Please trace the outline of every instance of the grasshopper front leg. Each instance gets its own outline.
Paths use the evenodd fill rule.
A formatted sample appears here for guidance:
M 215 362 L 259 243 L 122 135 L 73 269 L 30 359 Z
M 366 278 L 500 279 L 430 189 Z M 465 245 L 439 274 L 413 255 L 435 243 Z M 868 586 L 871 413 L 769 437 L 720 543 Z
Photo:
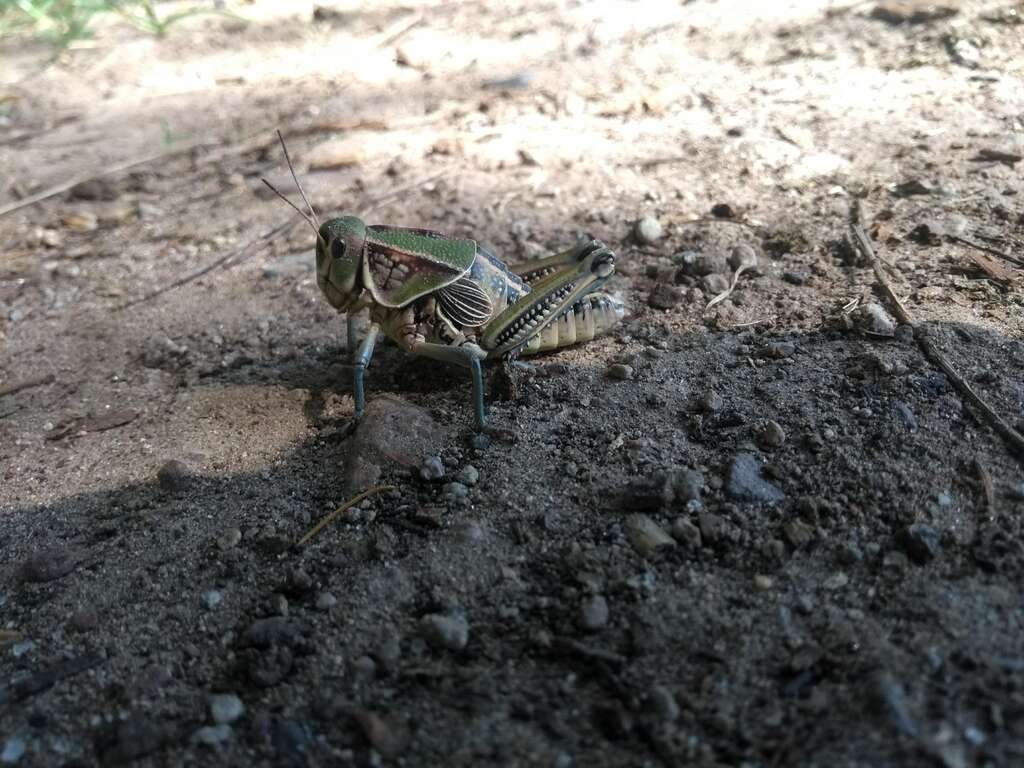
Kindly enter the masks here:
M 485 327 L 480 339 L 480 345 L 486 352 L 488 358 L 499 357 L 514 351 L 530 341 L 584 296 L 594 291 L 614 273 L 614 255 L 602 242 L 590 241 L 566 252 L 532 263 L 533 267 L 543 262 L 541 269 L 548 269 L 557 263 L 563 265 L 532 283 L 530 293 L 508 307 Z

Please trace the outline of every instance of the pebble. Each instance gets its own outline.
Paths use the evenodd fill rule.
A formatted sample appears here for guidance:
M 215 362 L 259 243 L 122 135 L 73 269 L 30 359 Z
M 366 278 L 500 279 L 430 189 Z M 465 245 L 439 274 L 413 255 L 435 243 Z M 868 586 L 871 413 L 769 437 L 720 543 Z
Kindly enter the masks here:
M 647 216 L 638 220 L 634 225 L 634 235 L 637 242 L 643 245 L 649 245 L 654 243 L 662 237 L 664 232 L 663 227 L 656 217 Z
M 14 643 L 11 649 L 14 657 L 19 658 L 27 654 L 35 648 L 35 643 L 31 640 L 24 640 L 19 642 Z
M 237 695 L 233 694 L 215 694 L 209 698 L 209 706 L 211 717 L 216 724 L 230 724 L 236 721 L 244 714 L 245 708 L 243 703 Z
M 698 526 L 703 541 L 710 544 L 721 538 L 725 530 L 725 521 L 719 515 L 709 512 L 702 512 L 698 518 Z
M 675 540 L 649 516 L 642 514 L 633 514 L 628 517 L 625 524 L 626 533 L 628 539 L 636 551 L 641 555 L 649 558 L 655 556 L 660 548 L 665 547 L 675 546 Z
M 217 746 L 229 740 L 233 734 L 233 730 L 231 726 L 227 724 L 221 724 L 219 725 L 202 727 L 195 731 L 192 737 L 193 742 L 209 746 Z
M 700 395 L 696 402 L 696 410 L 709 414 L 716 413 L 722 409 L 724 403 L 720 395 L 713 389 L 709 389 Z
M 609 608 L 606 599 L 601 595 L 592 595 L 584 600 L 580 608 L 579 623 L 582 629 L 589 632 L 595 632 L 605 627 L 609 620 Z
M 423 461 L 419 469 L 419 473 L 421 478 L 428 481 L 438 480 L 444 477 L 445 469 L 442 460 L 436 456 L 428 456 Z
M 201 602 L 204 608 L 208 610 L 212 610 L 218 606 L 222 602 L 223 596 L 221 592 L 217 590 L 207 590 L 201 596 Z
M 702 538 L 700 529 L 688 519 L 684 518 L 678 518 L 673 524 L 671 530 L 672 536 L 678 541 L 694 548 L 699 548 L 702 543 Z
M 401 755 L 407 748 L 411 735 L 407 726 L 395 717 L 383 717 L 369 710 L 363 709 L 357 709 L 351 714 L 359 725 L 366 739 L 374 749 L 382 757 L 389 760 L 393 760 Z
M 822 585 L 824 589 L 832 591 L 840 589 L 846 586 L 849 582 L 849 578 L 845 572 L 838 571 L 825 580 Z
M 710 274 L 703 277 L 701 281 L 702 288 L 708 293 L 715 296 L 725 292 L 729 289 L 730 283 L 729 278 L 722 274 Z
M 869 303 L 860 308 L 857 317 L 859 325 L 863 331 L 879 336 L 890 337 L 895 335 L 897 325 L 895 319 L 880 305 L 876 303 Z
M 18 762 L 25 753 L 27 745 L 23 739 L 16 737 L 12 737 L 6 741 L 2 753 L 0 753 L 0 762 L 7 764 L 14 764 Z
M 684 504 L 693 501 L 699 501 L 705 482 L 704 476 L 701 472 L 693 470 L 683 470 L 675 475 L 673 479 L 673 488 L 675 500 Z
M 786 495 L 777 486 L 761 477 L 760 470 L 760 465 L 753 454 L 745 453 L 738 453 L 733 458 L 727 470 L 726 494 L 731 498 L 742 501 L 775 503 L 784 499 Z
M 355 659 L 353 663 L 353 677 L 357 680 L 363 682 L 370 682 L 376 677 L 377 671 L 377 665 L 372 657 L 364 655 Z
M 625 381 L 633 379 L 634 373 L 633 367 L 629 365 L 618 363 L 614 363 L 608 367 L 607 372 L 610 379 L 621 381 Z
M 773 581 L 771 577 L 763 574 L 756 574 L 753 578 L 753 585 L 756 590 L 761 591 L 769 591 L 773 586 Z
M 293 597 L 300 597 L 307 594 L 312 590 L 314 585 L 312 577 L 302 568 L 295 568 L 289 574 L 284 589 L 287 594 Z
M 328 611 L 336 605 L 338 601 L 336 597 L 331 592 L 322 592 L 317 598 L 315 603 L 317 610 L 324 611 Z
M 895 401 L 893 404 L 893 410 L 896 415 L 904 425 L 908 431 L 912 432 L 916 431 L 918 425 L 915 415 L 909 406 L 905 403 L 901 401 Z
M 667 310 L 675 307 L 682 301 L 682 294 L 680 290 L 674 286 L 666 283 L 658 282 L 651 290 L 648 297 L 648 305 L 654 308 Z
M 455 479 L 458 482 L 469 487 L 475 486 L 479 479 L 479 471 L 472 465 L 466 465 L 456 474 Z
M 782 275 L 783 281 L 798 286 L 803 285 L 810 281 L 811 277 L 809 273 L 803 271 L 792 270 L 788 271 L 784 271 Z
M 919 522 L 909 525 L 900 532 L 899 539 L 908 557 L 919 565 L 924 565 L 937 557 L 941 550 L 938 533 L 928 524 Z
M 168 727 L 159 722 L 134 713 L 126 719 L 113 723 L 97 735 L 96 744 L 101 764 L 115 764 L 126 763 L 136 760 L 157 750 L 167 741 L 170 735 Z
M 68 624 L 69 629 L 79 632 L 87 632 L 96 629 L 99 625 L 99 617 L 95 610 L 88 608 L 83 608 L 73 613 L 69 619 Z
M 796 519 L 788 522 L 783 526 L 783 534 L 786 540 L 795 548 L 799 548 L 807 544 L 812 541 L 815 535 L 814 530 L 801 520 Z
M 75 554 L 69 549 L 62 547 L 52 547 L 37 552 L 21 563 L 17 570 L 18 578 L 23 581 L 37 583 L 49 582 L 65 575 L 74 570 L 78 563 Z
M 274 593 L 269 600 L 269 610 L 274 616 L 284 617 L 288 616 L 289 610 L 289 603 L 286 597 L 280 593 Z
M 242 541 L 242 534 L 240 529 L 236 527 L 231 527 L 222 532 L 217 538 L 216 543 L 218 548 L 225 551 L 235 547 Z
M 464 649 L 468 642 L 469 634 L 469 626 L 465 617 L 459 615 L 429 614 L 421 619 L 420 626 L 422 634 L 429 644 L 436 649 L 442 650 L 457 651 Z
M 456 501 L 467 498 L 470 490 L 462 482 L 447 482 L 442 488 L 442 495 L 447 498 Z
M 733 248 L 728 259 L 729 267 L 736 270 L 742 267 L 747 271 L 755 270 L 758 265 L 758 258 L 756 253 L 750 245 L 742 242 Z
M 644 708 L 646 712 L 665 722 L 675 722 L 679 717 L 681 712 L 677 700 L 668 688 L 660 685 L 654 685 L 648 691 L 644 701 Z
M 164 463 L 157 471 L 157 480 L 161 489 L 167 492 L 176 492 L 182 490 L 187 486 L 190 479 L 191 473 L 187 465 L 183 462 L 175 458 Z
M 786 437 L 785 432 L 781 426 L 775 420 L 767 420 L 758 423 L 754 428 L 755 436 L 758 446 L 763 449 L 770 450 L 776 449 L 782 446 L 785 442 Z

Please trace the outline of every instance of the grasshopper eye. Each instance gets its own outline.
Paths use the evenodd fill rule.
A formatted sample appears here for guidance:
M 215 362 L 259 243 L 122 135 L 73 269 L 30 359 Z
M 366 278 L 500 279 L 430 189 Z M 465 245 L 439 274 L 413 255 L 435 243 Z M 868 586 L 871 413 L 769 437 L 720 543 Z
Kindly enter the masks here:
M 333 258 L 337 260 L 344 258 L 346 247 L 344 240 L 339 238 L 332 241 L 331 246 L 331 253 Z

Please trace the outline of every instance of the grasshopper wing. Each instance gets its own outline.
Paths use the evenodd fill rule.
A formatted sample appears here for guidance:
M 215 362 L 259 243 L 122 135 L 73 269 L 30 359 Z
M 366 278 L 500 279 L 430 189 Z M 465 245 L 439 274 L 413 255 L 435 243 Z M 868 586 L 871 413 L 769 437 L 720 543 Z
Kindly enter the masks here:
M 370 291 L 377 303 L 389 307 L 402 307 L 423 296 L 452 284 L 469 271 L 476 256 L 477 247 L 475 241 L 449 238 L 430 230 L 371 225 L 367 228 L 363 266 L 363 283 Z
M 491 317 L 493 310 L 492 302 L 487 294 L 476 281 L 466 276 L 442 288 L 437 294 L 439 304 L 446 317 L 457 327 L 477 327 L 482 325 Z

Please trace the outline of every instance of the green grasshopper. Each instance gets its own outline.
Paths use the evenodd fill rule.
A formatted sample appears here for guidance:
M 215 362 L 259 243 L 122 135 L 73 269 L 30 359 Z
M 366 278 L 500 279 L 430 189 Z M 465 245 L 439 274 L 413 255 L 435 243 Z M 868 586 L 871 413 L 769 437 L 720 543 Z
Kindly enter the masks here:
M 621 301 L 597 289 L 614 273 L 614 253 L 598 240 L 582 241 L 568 250 L 524 264 L 514 271 L 474 240 L 451 238 L 432 230 L 370 225 L 355 216 L 340 216 L 320 223 L 298 180 L 282 138 L 281 142 L 294 182 L 309 211 L 308 215 L 264 179 L 264 183 L 302 216 L 316 233 L 316 281 L 330 305 L 346 314 L 348 350 L 353 355 L 355 418 L 362 418 L 365 404 L 364 375 L 379 337 L 384 334 L 410 353 L 467 367 L 471 373 L 476 430 L 486 429 L 482 361 L 513 358 L 589 341 L 613 326 L 625 315 Z M 357 346 L 355 317 L 362 309 L 369 309 L 370 326 Z

